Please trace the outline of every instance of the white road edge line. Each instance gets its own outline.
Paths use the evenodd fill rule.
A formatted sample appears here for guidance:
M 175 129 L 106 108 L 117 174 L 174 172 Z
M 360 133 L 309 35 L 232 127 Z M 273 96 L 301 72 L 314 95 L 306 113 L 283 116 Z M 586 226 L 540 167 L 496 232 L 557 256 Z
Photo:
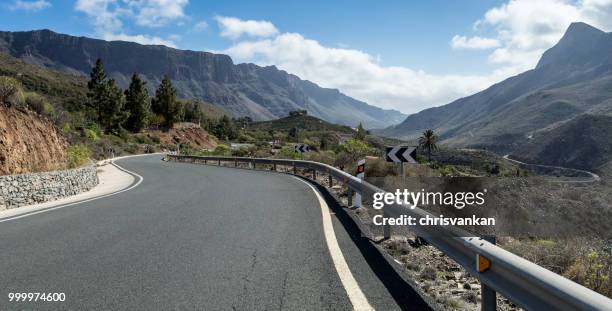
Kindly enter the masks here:
M 375 310 L 369 303 L 351 272 L 336 238 L 330 214 L 331 210 L 317 189 L 305 181 L 297 177 L 293 176 L 295 178 L 309 186 L 313 191 L 318 199 L 322 214 L 323 229 L 327 245 L 333 262 L 342 284 L 346 291 L 354 310 Z
M 48 208 L 33 212 L 2 219 L 0 219 L 0 223 L 30 216 L 55 210 L 65 207 L 88 202 L 111 196 L 125 192 L 133 189 L 140 185 L 143 181 L 143 177 L 118 165 L 112 159 L 111 163 L 112 165 L 125 172 L 134 176 L 138 177 L 138 181 L 127 188 L 114 192 L 91 198 L 80 201 L 70 203 Z

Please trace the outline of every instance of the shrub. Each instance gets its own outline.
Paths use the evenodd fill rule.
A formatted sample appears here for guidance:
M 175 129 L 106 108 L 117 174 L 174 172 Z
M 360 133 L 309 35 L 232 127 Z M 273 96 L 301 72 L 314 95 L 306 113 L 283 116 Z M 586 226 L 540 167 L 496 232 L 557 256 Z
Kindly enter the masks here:
M 279 158 L 288 159 L 300 159 L 300 154 L 296 152 L 295 151 L 294 147 L 284 146 L 281 150 L 278 155 Z
M 0 103 L 10 106 L 22 106 L 24 102 L 24 97 L 22 89 L 20 82 L 15 79 L 11 77 L 4 76 L 0 76 Z
M 28 92 L 24 94 L 25 104 L 32 110 L 41 115 L 52 116 L 54 112 L 54 107 L 48 102 L 46 98 L 34 92 Z
M 85 137 L 92 142 L 96 142 L 99 140 L 101 133 L 101 132 L 98 126 L 94 124 L 87 127 L 87 128 L 83 130 L 84 134 Z
M 69 122 L 65 122 L 67 123 L 64 123 L 62 127 L 62 131 L 64 134 L 68 134 L 72 132 L 72 127 L 70 123 Z
M 421 272 L 419 276 L 421 279 L 426 280 L 436 280 L 437 276 L 436 270 L 434 268 L 427 266 Z
M 246 143 L 254 141 L 256 139 L 251 136 L 247 134 L 243 133 L 241 133 L 238 137 L 238 142 L 242 143 Z
M 610 278 L 612 275 L 612 255 L 609 250 L 595 250 L 595 249 L 583 254 L 568 270 L 565 275 L 571 279 L 589 288 L 609 297 L 612 296 L 612 281 Z
M 250 151 L 246 148 L 242 147 L 235 150 L 232 150 L 231 153 L 232 156 L 240 157 L 244 157 L 248 156 L 249 152 Z
M 74 145 L 69 147 L 67 151 L 68 162 L 68 166 L 71 168 L 79 167 L 88 161 L 92 154 L 91 150 L 87 146 L 80 144 Z
M 95 131 L 94 131 L 90 129 L 84 129 L 84 134 L 87 139 L 92 142 L 96 142 L 99 138 Z
M 331 165 L 334 165 L 335 159 L 335 155 L 333 151 L 320 151 L 318 152 L 312 152 L 306 153 L 306 159 L 313 161 L 319 162 Z
M 365 176 L 374 177 L 396 176 L 399 170 L 397 164 L 393 163 L 389 163 L 382 159 L 377 159 L 375 160 L 368 160 L 366 168 Z
M 229 146 L 223 144 L 219 144 L 214 150 L 211 155 L 227 156 L 231 155 L 231 151 Z
M 564 240 L 514 240 L 503 244 L 504 248 L 523 257 L 556 273 L 563 275 L 576 282 L 600 293 L 608 296 L 612 295 L 612 280 L 609 278 L 612 273 L 612 256 L 610 248 L 601 240 L 585 238 L 573 238 Z
M 343 144 L 338 146 L 337 150 L 340 158 L 346 158 L 350 164 L 358 160 L 373 152 L 366 142 L 354 139 L 349 139 Z

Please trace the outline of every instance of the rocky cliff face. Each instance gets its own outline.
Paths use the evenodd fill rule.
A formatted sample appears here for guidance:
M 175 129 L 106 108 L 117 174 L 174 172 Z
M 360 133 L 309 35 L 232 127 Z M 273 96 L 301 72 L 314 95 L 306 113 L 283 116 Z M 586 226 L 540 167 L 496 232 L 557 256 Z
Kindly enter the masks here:
M 80 74 L 88 74 L 97 58 L 101 58 L 110 76 L 116 79 L 121 87 L 126 87 L 133 72 L 141 73 L 152 91 L 166 74 L 173 80 L 181 97 L 204 100 L 219 106 L 237 116 L 249 116 L 257 120 L 267 120 L 286 116 L 291 110 L 306 109 L 310 114 L 332 122 L 352 126 L 362 122 L 368 127 L 384 127 L 400 122 L 406 116 L 396 111 L 380 109 L 349 97 L 333 89 L 325 89 L 274 67 L 262 67 L 252 64 L 241 64 L 235 65 L 230 57 L 226 55 L 175 49 L 162 46 L 141 45 L 136 43 L 117 41 L 110 42 L 82 37 L 76 37 L 42 30 L 23 32 L 0 32 L 0 51 L 42 66 Z
M 58 132 L 50 121 L 40 119 L 36 114 L 29 112 L 23 112 L 13 108 L 8 108 L 0 105 L 0 175 L 13 174 L 57 170 L 66 168 L 66 154 L 67 142 Z

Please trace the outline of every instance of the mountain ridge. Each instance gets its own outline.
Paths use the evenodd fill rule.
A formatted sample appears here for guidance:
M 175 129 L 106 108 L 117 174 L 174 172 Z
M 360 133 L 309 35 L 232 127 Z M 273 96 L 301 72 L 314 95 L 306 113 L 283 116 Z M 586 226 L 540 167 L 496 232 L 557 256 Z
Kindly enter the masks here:
M 126 87 L 133 72 L 140 72 L 151 92 L 158 85 L 164 75 L 169 75 L 182 97 L 189 99 L 201 99 L 219 106 L 237 116 L 248 116 L 256 120 L 266 120 L 284 117 L 292 110 L 305 109 L 313 115 L 334 123 L 352 126 L 362 122 L 368 127 L 382 127 L 399 122 L 406 116 L 395 110 L 386 110 L 349 97 L 335 89 L 327 89 L 272 66 L 263 67 L 253 64 L 234 64 L 230 56 L 201 51 L 181 50 L 159 45 L 142 45 L 134 42 L 101 40 L 82 36 L 78 37 L 57 33 L 47 29 L 32 31 L 8 32 L 0 31 L 0 51 L 34 64 L 54 69 L 77 74 L 88 74 L 97 57 L 103 59 L 108 75 L 116 80 L 121 87 Z
M 454 147 L 484 148 L 505 154 L 513 151 L 536 130 L 543 130 L 559 122 L 566 121 L 589 111 L 592 107 L 600 104 L 609 105 L 607 101 L 609 95 L 598 81 L 612 81 L 612 35 L 583 23 L 572 23 L 558 43 L 543 54 L 537 66 L 532 69 L 495 84 L 480 92 L 454 101 L 446 105 L 427 109 L 415 114 L 410 115 L 400 124 L 378 131 L 382 135 L 410 139 L 419 135 L 424 130 L 430 128 L 436 129 L 445 143 Z M 573 97 L 568 101 L 566 97 L 554 97 L 565 92 L 573 86 L 583 96 Z M 551 96 L 559 100 L 552 102 L 547 102 L 542 96 Z M 535 115 L 542 116 L 537 120 L 526 118 Z M 600 100 L 597 104 L 584 99 Z M 505 122 L 512 119 L 513 123 Z M 593 80 L 593 84 L 586 83 Z M 606 95 L 601 97 L 596 94 Z

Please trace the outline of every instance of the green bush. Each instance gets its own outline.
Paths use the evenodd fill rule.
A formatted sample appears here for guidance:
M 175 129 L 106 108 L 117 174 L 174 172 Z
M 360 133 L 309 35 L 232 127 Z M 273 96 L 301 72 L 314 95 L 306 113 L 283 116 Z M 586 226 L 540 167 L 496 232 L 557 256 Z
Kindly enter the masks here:
M 238 148 L 240 149 L 233 150 L 231 151 L 231 155 L 237 157 L 245 157 L 249 155 L 249 150 L 246 148 Z
M 219 144 L 214 150 L 211 155 L 227 156 L 231 155 L 231 151 L 229 146 L 223 144 Z
M 289 159 L 299 159 L 301 158 L 299 153 L 297 152 L 295 152 L 295 150 L 293 146 L 283 146 L 281 150 L 278 155 L 278 158 Z
M 238 142 L 243 143 L 253 142 L 256 139 L 248 134 L 242 133 L 238 136 Z
M 67 123 L 64 123 L 62 127 L 62 131 L 64 134 L 68 134 L 72 132 L 72 127 L 70 123 L 69 122 L 65 122 Z
M 19 107 L 23 105 L 24 101 L 24 97 L 22 89 L 21 83 L 15 79 L 11 77 L 4 76 L 0 76 L 0 104 L 4 104 L 10 106 L 15 106 Z
M 69 147 L 67 151 L 68 165 L 71 168 L 79 167 L 88 161 L 92 154 L 92 152 L 87 146 L 80 144 L 74 145 Z
M 38 94 L 34 92 L 26 92 L 24 95 L 25 100 L 25 104 L 32 110 L 41 115 L 50 116 L 54 115 L 54 108 L 48 101 L 45 97 Z
M 85 129 L 84 132 L 86 138 L 92 142 L 96 142 L 99 138 L 95 132 L 96 131 L 94 131 L 90 129 Z
M 349 139 L 343 144 L 338 146 L 338 153 L 345 153 L 351 160 L 352 163 L 360 159 L 373 152 L 366 142 L 359 140 L 353 139 Z

